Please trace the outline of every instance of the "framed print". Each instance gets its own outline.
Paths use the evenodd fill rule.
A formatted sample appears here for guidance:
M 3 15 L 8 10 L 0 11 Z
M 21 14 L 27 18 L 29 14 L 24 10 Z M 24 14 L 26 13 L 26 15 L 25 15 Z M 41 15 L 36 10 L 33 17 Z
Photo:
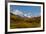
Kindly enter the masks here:
M 21 32 L 37 32 L 44 31 L 44 3 L 42 2 L 29 2 L 19 1 L 11 2 L 13 1 L 7 3 L 7 11 L 6 9 L 7 13 L 7 20 L 6 24 L 7 32 L 15 33 L 18 32 L 16 33 Z

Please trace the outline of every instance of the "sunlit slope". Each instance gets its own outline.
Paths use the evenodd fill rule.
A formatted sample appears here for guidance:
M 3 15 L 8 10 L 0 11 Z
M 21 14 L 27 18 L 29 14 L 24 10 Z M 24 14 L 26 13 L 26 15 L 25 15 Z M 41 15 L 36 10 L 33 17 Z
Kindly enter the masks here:
M 40 16 L 36 17 L 29 18 L 25 17 L 21 17 L 17 15 L 15 15 L 11 13 L 10 14 L 10 28 L 14 28 L 12 29 L 17 28 L 31 28 L 40 27 L 40 18 L 41 20 Z

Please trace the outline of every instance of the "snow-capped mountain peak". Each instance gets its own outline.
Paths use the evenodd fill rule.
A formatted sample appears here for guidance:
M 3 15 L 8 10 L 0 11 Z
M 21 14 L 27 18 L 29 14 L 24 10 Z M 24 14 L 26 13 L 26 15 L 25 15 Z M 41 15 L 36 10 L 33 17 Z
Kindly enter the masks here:
M 26 13 L 22 13 L 24 12 L 17 10 L 13 10 L 15 11 L 11 11 L 12 14 L 21 16 L 22 17 L 26 17 L 30 18 L 31 17 L 29 13 L 28 14 Z
M 22 16 L 23 14 L 24 13 L 18 10 L 15 10 L 10 12 L 16 15 Z

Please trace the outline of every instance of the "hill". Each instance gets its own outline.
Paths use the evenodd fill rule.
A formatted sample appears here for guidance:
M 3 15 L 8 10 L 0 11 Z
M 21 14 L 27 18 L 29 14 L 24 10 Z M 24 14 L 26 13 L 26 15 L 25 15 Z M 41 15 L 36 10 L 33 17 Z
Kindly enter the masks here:
M 29 18 L 25 17 L 21 17 L 17 15 L 15 15 L 11 13 L 10 14 L 10 28 L 14 28 L 12 29 L 17 28 L 31 28 L 40 27 L 40 24 L 41 16 Z

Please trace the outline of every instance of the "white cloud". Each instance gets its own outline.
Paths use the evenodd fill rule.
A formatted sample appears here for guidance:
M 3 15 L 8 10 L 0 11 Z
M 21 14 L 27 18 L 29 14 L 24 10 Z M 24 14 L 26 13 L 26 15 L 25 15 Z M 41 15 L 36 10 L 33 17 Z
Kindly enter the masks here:
M 24 13 L 18 10 L 15 10 L 10 12 L 16 15 L 22 16 L 23 14 Z
M 29 13 L 22 13 L 24 12 L 17 10 L 12 11 L 10 12 L 14 14 L 14 15 L 18 15 L 22 17 L 26 17 L 30 18 L 31 16 L 31 14 Z
M 27 14 L 24 14 L 25 17 L 27 17 Z
M 30 18 L 31 16 L 27 14 L 24 14 L 24 16 Z

